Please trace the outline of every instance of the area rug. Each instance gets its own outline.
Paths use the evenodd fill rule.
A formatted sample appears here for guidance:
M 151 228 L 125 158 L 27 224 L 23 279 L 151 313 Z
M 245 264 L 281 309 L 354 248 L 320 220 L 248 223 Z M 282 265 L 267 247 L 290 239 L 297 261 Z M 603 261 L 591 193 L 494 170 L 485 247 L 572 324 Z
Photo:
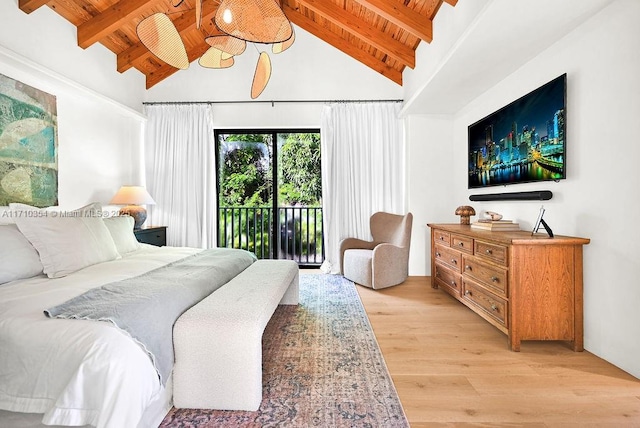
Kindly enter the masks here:
M 353 283 L 338 275 L 314 274 L 301 274 L 300 279 L 300 306 L 279 306 L 266 328 L 263 337 L 263 400 L 257 412 L 180 409 L 171 409 L 160 427 L 408 427 L 408 423 L 368 319 Z

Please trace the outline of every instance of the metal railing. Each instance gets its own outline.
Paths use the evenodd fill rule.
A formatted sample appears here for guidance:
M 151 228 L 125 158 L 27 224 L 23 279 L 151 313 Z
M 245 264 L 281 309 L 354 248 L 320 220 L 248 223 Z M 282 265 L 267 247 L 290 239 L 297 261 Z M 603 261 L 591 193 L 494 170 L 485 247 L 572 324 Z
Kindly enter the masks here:
M 219 207 L 218 230 L 218 246 L 223 247 L 244 249 L 253 252 L 260 259 L 287 259 L 296 261 L 301 266 L 317 267 L 321 265 L 324 259 L 323 231 L 322 222 L 322 207 L 278 207 L 275 217 L 271 207 Z

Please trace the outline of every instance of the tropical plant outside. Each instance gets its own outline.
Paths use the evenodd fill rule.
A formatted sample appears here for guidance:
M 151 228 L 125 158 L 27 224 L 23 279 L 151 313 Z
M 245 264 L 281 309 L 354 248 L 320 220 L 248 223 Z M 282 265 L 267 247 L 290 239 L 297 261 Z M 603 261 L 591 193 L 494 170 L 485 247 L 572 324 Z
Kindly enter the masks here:
M 291 258 L 303 263 L 318 264 L 322 262 L 321 162 L 319 133 L 231 133 L 218 135 L 219 171 L 219 245 L 246 249 L 255 253 L 260 258 Z M 275 174 L 279 186 L 273 186 Z M 274 164 L 278 165 L 278 172 L 274 174 Z M 273 162 L 274 152 L 277 153 L 277 162 Z M 274 194 L 278 198 L 274 205 Z M 274 206 L 278 207 L 274 215 Z

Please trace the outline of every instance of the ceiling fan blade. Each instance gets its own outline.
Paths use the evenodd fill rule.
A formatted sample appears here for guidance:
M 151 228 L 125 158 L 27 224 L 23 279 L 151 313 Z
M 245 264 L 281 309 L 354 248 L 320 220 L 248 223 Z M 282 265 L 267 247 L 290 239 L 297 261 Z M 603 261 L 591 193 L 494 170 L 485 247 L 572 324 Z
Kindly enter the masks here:
M 199 64 L 203 67 L 208 68 L 218 69 L 227 68 L 231 67 L 235 61 L 232 55 L 226 53 L 214 47 L 210 47 L 205 53 L 199 60 Z
M 272 69 L 271 68 L 271 63 L 270 58 L 266 52 L 261 52 L 258 60 L 252 84 L 251 93 L 251 98 L 254 99 L 258 97 L 262 93 L 270 79 Z
M 165 13 L 156 13 L 144 19 L 137 25 L 136 32 L 140 40 L 153 54 L 166 63 L 176 68 L 185 69 L 189 68 L 189 62 L 186 50 L 179 33 L 172 21 Z
M 294 33 L 293 28 L 292 26 L 291 33 L 291 37 L 287 40 L 283 42 L 276 43 L 272 45 L 272 52 L 275 54 L 281 53 L 288 49 L 291 45 L 292 46 L 295 40 L 295 31 Z

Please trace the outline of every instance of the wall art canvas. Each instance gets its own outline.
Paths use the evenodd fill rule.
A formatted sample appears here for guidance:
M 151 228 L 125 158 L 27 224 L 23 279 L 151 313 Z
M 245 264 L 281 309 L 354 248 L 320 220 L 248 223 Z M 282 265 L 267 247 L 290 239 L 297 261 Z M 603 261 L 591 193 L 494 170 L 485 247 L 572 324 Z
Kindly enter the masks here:
M 57 127 L 56 97 L 40 90 L 0 74 L 0 206 L 5 206 L 12 202 L 20 202 L 39 207 L 57 205 L 58 199 Z

